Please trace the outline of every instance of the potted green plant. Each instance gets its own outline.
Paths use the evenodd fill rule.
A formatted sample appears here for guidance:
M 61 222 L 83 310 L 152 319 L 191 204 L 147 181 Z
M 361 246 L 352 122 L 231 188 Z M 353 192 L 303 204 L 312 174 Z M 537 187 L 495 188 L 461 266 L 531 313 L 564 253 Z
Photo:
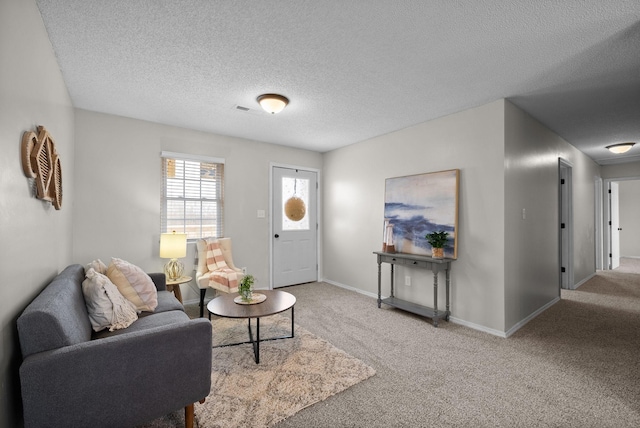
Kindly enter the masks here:
M 255 281 L 253 275 L 247 274 L 241 279 L 239 286 L 239 293 L 242 298 L 242 300 L 246 302 L 250 302 L 252 298 L 252 288 Z
M 444 258 L 444 247 L 447 241 L 448 237 L 448 232 L 444 231 L 434 231 L 434 232 L 426 234 L 425 238 L 432 247 L 432 258 Z

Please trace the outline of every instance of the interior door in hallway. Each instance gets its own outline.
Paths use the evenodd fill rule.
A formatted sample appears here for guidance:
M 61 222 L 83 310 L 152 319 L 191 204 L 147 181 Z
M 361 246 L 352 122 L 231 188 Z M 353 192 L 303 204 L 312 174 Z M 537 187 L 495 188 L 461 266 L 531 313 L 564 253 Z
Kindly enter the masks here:
M 272 177 L 272 258 L 272 266 L 273 288 L 315 281 L 318 276 L 317 241 L 317 172 L 299 169 L 273 166 Z
M 610 220 L 609 224 L 610 230 L 610 269 L 616 269 L 620 264 L 620 235 L 619 212 L 619 182 L 611 182 L 609 190 L 610 204 Z
M 560 256 L 560 287 L 564 289 L 573 289 L 574 285 L 573 264 L 573 232 L 572 179 L 572 167 L 570 163 L 563 159 L 559 159 L 559 208 L 560 206 L 559 217 L 560 221 L 559 240 L 560 246 L 559 250 Z

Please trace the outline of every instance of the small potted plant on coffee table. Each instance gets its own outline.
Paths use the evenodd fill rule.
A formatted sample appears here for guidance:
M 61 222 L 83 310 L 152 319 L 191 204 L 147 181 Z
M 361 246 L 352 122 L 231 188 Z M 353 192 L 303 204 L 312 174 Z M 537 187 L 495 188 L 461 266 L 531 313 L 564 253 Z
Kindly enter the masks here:
M 243 301 L 248 302 L 252 301 L 252 288 L 255 280 L 252 274 L 246 274 L 242 279 L 239 285 L 239 293 Z
M 425 237 L 428 242 L 432 247 L 432 258 L 437 259 L 444 258 L 444 247 L 447 241 L 448 237 L 448 232 L 444 231 L 435 231 L 431 233 L 428 233 Z

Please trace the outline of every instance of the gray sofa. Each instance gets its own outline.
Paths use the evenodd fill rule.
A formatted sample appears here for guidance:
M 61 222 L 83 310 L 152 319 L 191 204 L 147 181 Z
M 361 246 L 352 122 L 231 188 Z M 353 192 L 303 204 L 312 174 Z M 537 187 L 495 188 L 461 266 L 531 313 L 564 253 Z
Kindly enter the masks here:
M 82 283 L 85 277 L 84 268 L 80 265 L 71 265 L 54 278 L 18 318 L 17 324 L 23 360 L 20 372 L 25 427 L 133 427 L 185 407 L 186 426 L 193 424 L 193 403 L 204 399 L 209 393 L 211 384 L 211 361 L 212 349 L 211 324 L 205 319 L 189 319 L 179 301 L 166 289 L 164 274 L 150 274 L 158 290 L 158 306 L 153 313 L 142 313 L 137 320 L 126 329 L 94 333 L 89 320 L 82 290 Z

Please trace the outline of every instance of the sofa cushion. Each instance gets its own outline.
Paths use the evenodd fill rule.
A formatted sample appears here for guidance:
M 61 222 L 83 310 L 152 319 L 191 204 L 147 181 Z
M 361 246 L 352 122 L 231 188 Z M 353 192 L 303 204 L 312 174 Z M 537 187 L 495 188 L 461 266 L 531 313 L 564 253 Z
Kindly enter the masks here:
M 138 318 L 134 304 L 125 298 L 107 276 L 97 272 L 93 268 L 89 268 L 86 274 L 86 278 L 82 284 L 82 288 L 86 304 L 89 317 L 94 331 L 99 331 L 107 328 L 111 330 L 126 328 Z
M 172 292 L 164 290 L 165 291 L 158 291 L 157 294 L 158 304 L 153 312 L 142 312 L 138 315 L 141 317 L 149 314 L 169 311 L 176 310 L 184 312 L 184 307 Z
M 34 353 L 46 351 L 72 345 L 90 340 L 92 331 L 81 287 L 85 275 L 83 266 L 78 264 L 69 266 L 54 279 L 29 305 L 17 320 L 17 325 L 23 359 Z
M 140 268 L 130 263 L 118 258 L 113 258 L 107 270 L 107 276 L 116 286 L 123 296 L 133 303 L 136 307 L 136 311 L 154 311 L 158 304 L 157 297 L 157 289 L 149 275 Z
M 141 315 L 138 320 L 125 329 L 115 330 L 111 332 L 105 329 L 99 332 L 94 333 L 92 337 L 94 339 L 99 339 L 112 336 L 137 332 L 157 327 L 168 326 L 174 323 L 177 323 L 190 320 L 185 312 L 177 310 L 158 313 L 149 313 L 148 316 Z

